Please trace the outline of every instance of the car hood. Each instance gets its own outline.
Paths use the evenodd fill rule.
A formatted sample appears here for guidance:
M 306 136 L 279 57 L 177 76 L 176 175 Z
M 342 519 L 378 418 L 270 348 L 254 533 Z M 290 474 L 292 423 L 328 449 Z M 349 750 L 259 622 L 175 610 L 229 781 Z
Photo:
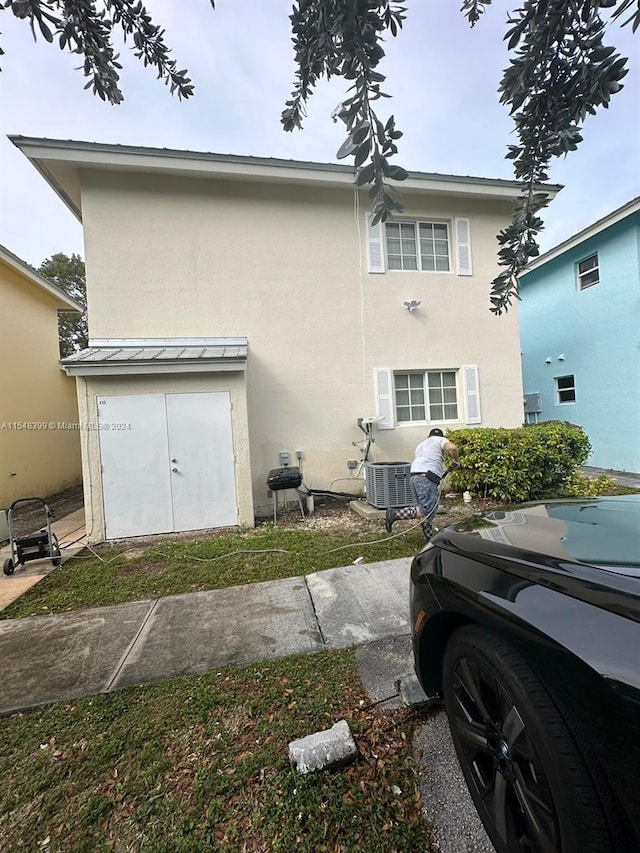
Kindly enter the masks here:
M 598 567 L 611 572 L 640 577 L 640 494 L 620 496 L 527 503 L 508 510 L 497 510 L 467 519 L 453 526 L 452 531 L 487 540 L 498 545 L 510 546 L 520 552 L 528 552 L 558 560 L 576 562 Z

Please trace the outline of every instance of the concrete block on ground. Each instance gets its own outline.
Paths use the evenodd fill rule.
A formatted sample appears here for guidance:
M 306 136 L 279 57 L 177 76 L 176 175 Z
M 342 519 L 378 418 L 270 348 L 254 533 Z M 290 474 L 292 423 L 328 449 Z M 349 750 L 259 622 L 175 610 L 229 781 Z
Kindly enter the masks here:
M 318 732 L 303 738 L 289 742 L 289 758 L 292 765 L 299 773 L 306 774 L 348 763 L 354 760 L 357 755 L 357 748 L 346 720 L 341 720 L 329 729 Z
M 385 516 L 385 511 L 377 508 L 368 503 L 364 500 L 354 500 L 349 502 L 350 509 L 363 518 L 370 520 L 384 520 Z
M 442 700 L 437 696 L 427 696 L 414 673 L 407 673 L 397 679 L 395 683 L 401 698 L 403 705 L 414 710 L 420 710 L 432 706 L 441 704 Z

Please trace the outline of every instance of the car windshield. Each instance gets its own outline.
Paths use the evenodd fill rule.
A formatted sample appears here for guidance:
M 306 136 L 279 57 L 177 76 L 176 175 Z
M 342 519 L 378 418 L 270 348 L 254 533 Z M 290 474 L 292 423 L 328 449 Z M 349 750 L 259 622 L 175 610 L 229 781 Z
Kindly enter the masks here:
M 632 567 L 636 568 L 640 566 L 640 495 L 630 495 L 585 502 L 548 505 L 549 517 L 563 521 L 566 526 L 566 534 L 561 538 L 567 552 L 576 560 L 609 567 Z
M 630 575 L 640 576 L 640 494 L 620 496 L 556 501 L 524 505 L 508 510 L 496 510 L 454 526 L 457 531 L 525 550 L 589 564 Z

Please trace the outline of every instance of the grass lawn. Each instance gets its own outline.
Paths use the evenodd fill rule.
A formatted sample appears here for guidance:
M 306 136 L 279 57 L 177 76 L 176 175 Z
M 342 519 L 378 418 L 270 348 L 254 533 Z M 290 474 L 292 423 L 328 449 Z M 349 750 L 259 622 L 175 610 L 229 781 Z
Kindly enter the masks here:
M 390 537 L 380 520 L 367 522 L 341 504 L 336 516 L 320 511 L 303 523 L 279 526 L 267 523 L 254 529 L 220 531 L 208 538 L 197 536 L 190 538 L 159 537 L 154 540 L 115 546 L 103 545 L 91 552 L 86 551 L 57 568 L 0 613 L 0 620 L 56 613 L 82 608 L 114 605 L 132 601 L 304 575 L 325 569 L 348 565 L 358 558 L 371 562 L 414 556 L 425 544 L 421 532 L 409 522 L 397 523 Z M 502 507 L 497 501 L 477 499 L 468 507 L 459 499 L 442 498 L 440 506 L 442 511 L 436 518 L 437 528 L 459 521 L 471 514 Z M 610 482 L 598 493 L 625 494 L 636 491 Z M 290 517 L 297 520 L 295 511 Z
M 209 539 L 191 540 L 160 540 L 145 546 L 99 547 L 94 556 L 86 552 L 79 558 L 71 559 L 52 572 L 15 602 L 0 612 L 0 620 L 62 612 L 79 608 L 100 606 L 309 574 L 316 571 L 350 564 L 359 556 L 370 562 L 412 556 L 423 546 L 425 540 L 417 529 L 390 538 L 380 522 L 358 521 L 347 530 L 325 529 L 308 529 L 302 524 L 289 528 L 274 527 L 270 524 L 247 531 L 227 531 Z
M 0 834 L 2 851 L 71 851 L 75 853 L 170 851 L 242 851 L 332 853 L 432 850 L 428 822 L 421 817 L 421 803 L 410 745 L 412 730 L 424 718 L 405 710 L 390 712 L 371 707 L 360 682 L 353 652 L 349 650 L 281 660 L 194 677 L 183 677 L 140 688 L 133 688 L 12 715 L 2 720 L 3 749 L 0 754 Z M 357 762 L 344 768 L 303 777 L 289 767 L 288 741 L 328 728 L 343 717 L 349 723 L 359 750 Z

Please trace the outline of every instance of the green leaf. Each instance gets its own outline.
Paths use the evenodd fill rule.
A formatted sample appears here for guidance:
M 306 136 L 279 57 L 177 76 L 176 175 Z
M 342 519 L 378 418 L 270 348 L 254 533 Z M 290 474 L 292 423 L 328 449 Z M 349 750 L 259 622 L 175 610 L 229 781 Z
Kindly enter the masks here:
M 388 169 L 387 173 L 388 177 L 394 180 L 398 181 L 402 181 L 408 179 L 408 173 L 403 167 L 396 165 L 391 165 Z
M 370 135 L 371 126 L 369 121 L 362 121 L 357 127 L 352 134 L 351 138 L 354 144 L 358 145 L 366 139 Z
M 595 63 L 599 62 L 615 53 L 615 47 L 611 46 L 602 46 L 590 52 L 590 58 L 591 62 Z
M 383 221 L 385 213 L 384 207 L 377 207 L 371 220 L 371 225 L 374 226 L 378 224 L 379 222 Z
M 368 183 L 373 179 L 375 172 L 375 168 L 373 163 L 369 163 L 361 169 L 358 173 L 356 177 L 356 186 L 362 186 Z
M 357 150 L 355 156 L 354 162 L 354 166 L 357 170 L 366 160 L 369 154 L 371 147 L 371 141 L 368 137 L 364 142 Z
M 50 43 L 53 42 L 53 36 L 50 29 L 44 22 L 40 17 L 38 23 L 42 34 L 46 41 Z

